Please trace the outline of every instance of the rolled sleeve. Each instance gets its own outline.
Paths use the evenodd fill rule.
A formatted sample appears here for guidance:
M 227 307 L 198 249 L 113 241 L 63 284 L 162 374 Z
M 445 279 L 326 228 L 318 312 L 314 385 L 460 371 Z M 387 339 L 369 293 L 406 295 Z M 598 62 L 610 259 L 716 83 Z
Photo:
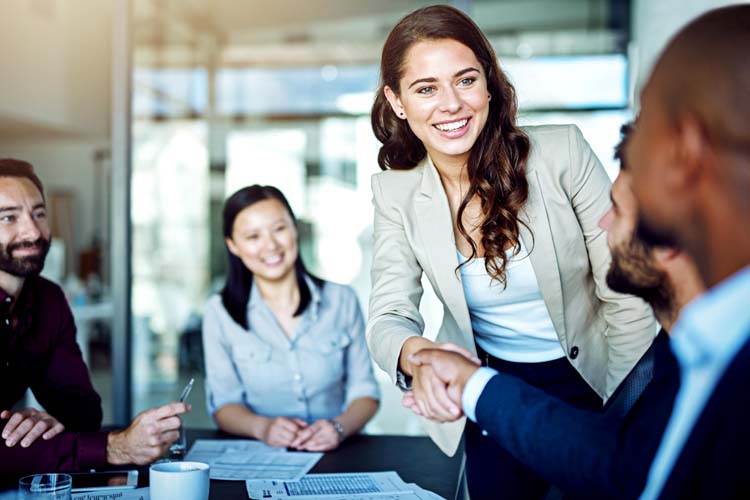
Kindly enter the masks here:
M 219 296 L 213 296 L 206 305 L 202 327 L 202 337 L 204 353 L 206 380 L 206 401 L 209 414 L 213 415 L 218 409 L 227 404 L 234 403 L 244 403 L 244 385 L 236 371 L 231 354 L 231 346 L 227 341 L 223 333 L 221 318 L 223 307 Z
M 365 337 L 363 316 L 355 294 L 351 289 L 347 289 L 348 300 L 349 304 L 348 311 L 347 329 L 351 339 L 346 356 L 345 408 L 349 405 L 358 398 L 369 397 L 379 401 L 380 396 L 379 388 L 373 372 L 372 362 Z
M 462 405 L 465 415 L 471 420 L 477 422 L 476 411 L 476 407 L 479 399 L 484 389 L 489 382 L 491 378 L 495 376 L 498 372 L 496 370 L 486 367 L 481 367 L 471 376 L 466 385 L 462 397 Z

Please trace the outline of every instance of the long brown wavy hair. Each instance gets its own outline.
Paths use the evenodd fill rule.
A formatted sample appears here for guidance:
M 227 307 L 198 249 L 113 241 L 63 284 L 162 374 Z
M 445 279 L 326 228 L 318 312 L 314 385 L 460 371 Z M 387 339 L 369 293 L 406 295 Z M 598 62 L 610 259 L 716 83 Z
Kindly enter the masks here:
M 481 226 L 481 244 L 485 254 L 485 267 L 489 275 L 505 285 L 505 272 L 508 261 L 505 249 L 510 247 L 516 256 L 520 251 L 519 224 L 527 225 L 517 217 L 528 196 L 528 185 L 525 174 L 525 166 L 530 147 L 529 137 L 516 126 L 517 100 L 514 88 L 500 68 L 493 48 L 479 28 L 466 14 L 450 6 L 439 5 L 419 9 L 404 17 L 391 31 L 383 47 L 380 72 L 380 83 L 372 110 L 371 119 L 373 131 L 382 145 L 377 158 L 381 169 L 409 169 L 415 167 L 426 155 L 425 147 L 412 131 L 407 122 L 398 118 L 385 97 L 384 87 L 388 86 L 394 93 L 399 94 L 408 51 L 415 44 L 422 41 L 451 39 L 461 43 L 472 50 L 485 72 L 488 90 L 492 98 L 486 123 L 470 152 L 467 169 L 470 186 L 459 207 L 457 225 L 460 233 L 471 245 L 473 259 L 477 254 L 475 244 L 463 225 L 462 216 L 470 200 L 476 195 L 480 200 L 483 219 Z

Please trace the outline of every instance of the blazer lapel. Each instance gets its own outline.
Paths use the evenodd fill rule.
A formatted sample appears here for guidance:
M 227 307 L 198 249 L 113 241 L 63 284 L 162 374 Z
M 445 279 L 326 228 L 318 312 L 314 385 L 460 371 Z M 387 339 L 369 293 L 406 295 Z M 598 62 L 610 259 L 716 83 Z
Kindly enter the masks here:
M 564 317 L 564 312 L 561 279 L 550 223 L 538 177 L 536 171 L 529 171 L 527 175 L 529 190 L 529 197 L 521 212 L 522 220 L 532 228 L 533 234 L 524 225 L 520 225 L 520 236 L 530 255 L 531 263 L 535 273 L 538 285 L 554 326 L 562 343 L 563 350 L 568 351 Z
M 429 259 L 432 273 L 432 282 L 437 285 L 439 294 L 462 332 L 461 339 L 441 339 L 448 341 L 468 340 L 463 338 L 467 334 L 471 334 L 471 322 L 460 279 L 460 272 L 456 272 L 458 261 L 451 216 L 447 198 L 437 171 L 427 156 L 423 164 L 420 192 L 414 203 L 419 222 L 417 225 L 419 234 L 424 245 L 424 250 Z

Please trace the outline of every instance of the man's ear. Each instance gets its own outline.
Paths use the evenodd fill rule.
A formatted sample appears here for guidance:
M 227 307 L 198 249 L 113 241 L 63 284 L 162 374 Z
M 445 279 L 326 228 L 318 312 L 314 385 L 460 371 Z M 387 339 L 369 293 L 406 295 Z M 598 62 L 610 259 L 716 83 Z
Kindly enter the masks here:
M 679 180 L 689 186 L 696 186 L 702 177 L 707 174 L 706 168 L 711 166 L 711 162 L 706 162 L 707 155 L 710 150 L 709 142 L 702 123 L 692 114 L 685 114 L 679 118 L 676 130 L 675 161 L 680 167 L 680 172 Z
M 657 247 L 652 250 L 653 257 L 658 263 L 662 265 L 671 261 L 680 256 L 682 253 L 681 251 L 674 248 L 668 247 Z
M 224 240 L 227 247 L 232 254 L 239 257 L 238 253 L 240 253 L 238 249 L 231 238 L 226 237 Z
M 390 105 L 397 117 L 404 119 L 406 118 L 403 106 L 400 97 L 388 86 L 384 86 L 384 94 Z

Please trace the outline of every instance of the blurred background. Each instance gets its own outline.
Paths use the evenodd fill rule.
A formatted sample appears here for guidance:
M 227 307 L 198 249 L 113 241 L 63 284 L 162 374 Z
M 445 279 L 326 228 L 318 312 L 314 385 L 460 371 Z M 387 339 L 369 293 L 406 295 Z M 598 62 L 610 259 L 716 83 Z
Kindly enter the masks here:
M 196 378 L 192 413 L 185 418 L 189 426 L 212 427 L 204 402 L 201 333 L 202 310 L 207 297 L 222 286 L 227 263 L 220 223 L 223 200 L 238 188 L 252 183 L 273 184 L 284 191 L 301 222 L 301 250 L 308 266 L 317 276 L 354 286 L 366 315 L 372 243 L 372 210 L 369 178 L 377 170 L 377 143 L 369 125 L 369 112 L 377 82 L 380 51 L 388 32 L 403 15 L 430 2 L 415 0 L 59 0 L 12 0 L 0 5 L 0 157 L 18 157 L 34 164 L 45 185 L 51 212 L 54 244 L 43 273 L 63 286 L 74 310 L 80 345 L 104 401 L 105 424 L 125 424 L 138 411 L 175 399 L 190 376 Z M 621 124 L 633 118 L 639 88 L 669 36 L 700 12 L 731 2 L 707 0 L 457 0 L 449 3 L 471 15 L 489 38 L 519 94 L 522 124 L 576 123 L 613 178 L 618 168 L 612 157 Z M 400 394 L 376 368 L 383 392 L 382 408 L 366 430 L 371 433 L 420 434 L 418 422 L 400 406 Z M 441 309 L 427 286 L 422 306 L 430 336 L 440 322 Z

